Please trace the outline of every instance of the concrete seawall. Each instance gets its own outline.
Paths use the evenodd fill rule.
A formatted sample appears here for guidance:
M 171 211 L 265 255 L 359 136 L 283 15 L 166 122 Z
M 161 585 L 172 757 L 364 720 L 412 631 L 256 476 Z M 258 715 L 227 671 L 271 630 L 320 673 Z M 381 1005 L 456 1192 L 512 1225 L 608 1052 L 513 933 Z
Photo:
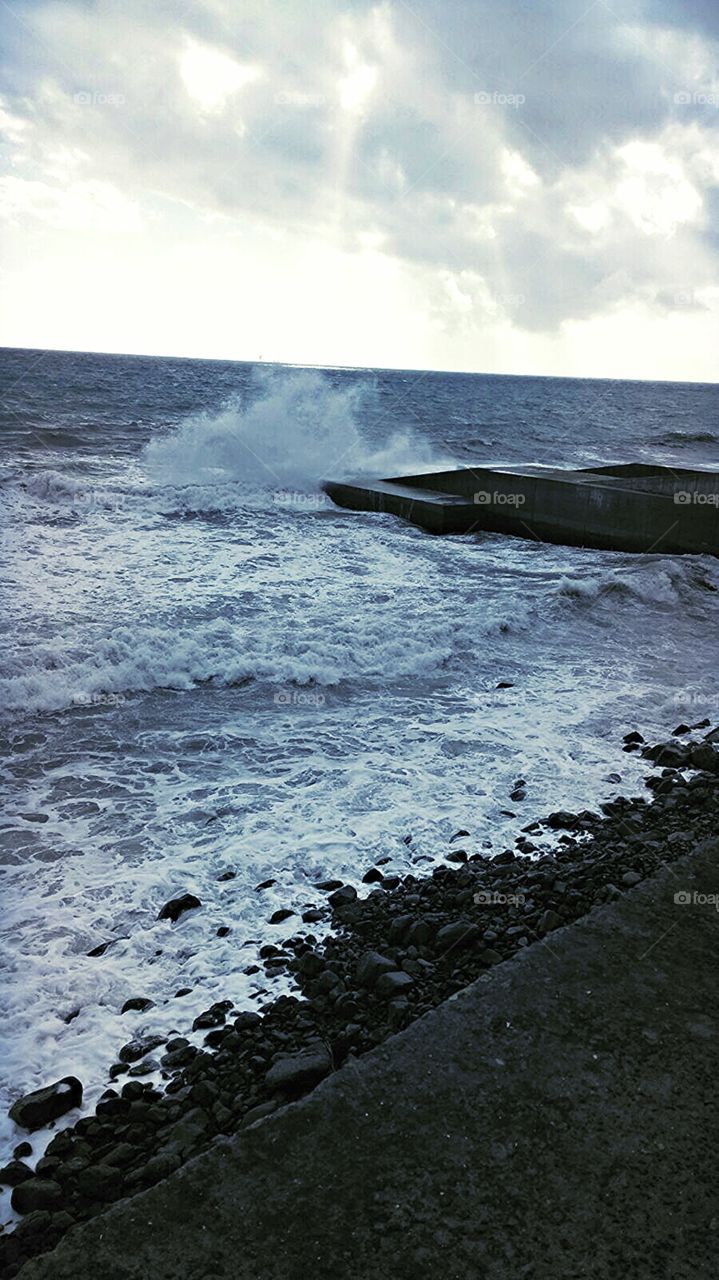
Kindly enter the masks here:
M 349 1063 L 304 1099 L 196 1158 L 167 1181 L 70 1232 L 53 1253 L 24 1267 L 22 1280 L 198 1280 L 218 1276 L 244 1280 L 470 1280 L 618 1280 L 708 1280 L 716 1275 L 715 1088 L 719 1012 L 715 967 L 719 915 L 714 905 L 691 897 L 719 892 L 716 841 L 592 914 L 527 949 L 354 1064 Z M 674 902 L 678 891 L 691 901 Z
M 719 474 L 630 464 L 583 471 L 565 471 L 536 466 L 491 468 L 475 467 L 372 481 L 327 481 L 323 488 L 339 506 L 395 514 L 435 533 L 468 533 L 483 529 L 537 540 L 638 552 L 719 554 Z

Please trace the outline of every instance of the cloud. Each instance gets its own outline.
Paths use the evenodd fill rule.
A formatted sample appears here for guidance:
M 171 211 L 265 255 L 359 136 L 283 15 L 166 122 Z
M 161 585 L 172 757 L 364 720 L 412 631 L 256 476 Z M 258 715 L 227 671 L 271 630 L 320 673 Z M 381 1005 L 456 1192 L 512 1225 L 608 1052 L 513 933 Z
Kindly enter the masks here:
M 220 219 L 229 238 L 268 232 L 296 244 L 323 242 L 349 257 L 372 250 L 424 280 L 431 324 L 453 336 L 500 317 L 526 333 L 555 334 L 565 324 L 637 306 L 679 313 L 716 278 L 717 244 L 710 217 L 719 189 L 719 98 L 714 73 L 719 47 L 715 4 L 669 0 L 627 0 L 622 4 L 570 0 L 425 0 L 307 5 L 300 0 L 269 7 L 263 0 L 142 3 L 68 0 L 62 4 L 22 3 L 3 15 L 7 34 L 4 74 L 8 169 L 4 209 L 71 230 L 93 225 L 126 236 L 152 217 L 166 220 L 168 235 L 180 235 L 183 217 Z

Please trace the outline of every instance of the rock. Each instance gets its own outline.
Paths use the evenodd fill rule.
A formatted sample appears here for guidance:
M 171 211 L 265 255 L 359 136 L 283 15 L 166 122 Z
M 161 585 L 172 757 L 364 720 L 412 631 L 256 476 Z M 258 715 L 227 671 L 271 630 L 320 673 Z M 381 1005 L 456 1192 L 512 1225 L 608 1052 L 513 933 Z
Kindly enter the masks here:
M 23 1141 L 14 1148 L 13 1155 L 15 1160 L 21 1160 L 32 1155 L 32 1147 L 30 1143 L 26 1141 Z
M 415 915 L 411 914 L 403 914 L 394 918 L 391 923 L 388 932 L 388 941 L 393 944 L 400 942 L 410 930 L 416 919 Z
M 357 965 L 355 973 L 356 981 L 362 986 L 372 988 L 382 975 L 396 970 L 396 963 L 374 951 L 368 951 L 360 959 Z
M 157 1035 L 150 1035 L 145 1037 L 133 1039 L 121 1048 L 118 1055 L 121 1062 L 129 1064 L 135 1062 L 143 1057 L 152 1050 L 165 1043 L 164 1037 Z
M 513 682 L 503 680 L 496 684 L 495 688 L 499 690 L 504 689 L 515 687 Z
M 265 1080 L 267 1087 L 273 1092 L 293 1093 L 311 1088 L 326 1076 L 331 1071 L 331 1062 L 329 1053 L 323 1046 L 294 1055 L 283 1057 L 276 1061 L 267 1073 Z
M 0 1169 L 0 1184 L 11 1187 L 17 1186 L 35 1176 L 32 1170 L 20 1160 L 17 1159 Z
M 414 984 L 413 978 L 406 972 L 396 970 L 391 972 L 385 972 L 380 976 L 375 985 L 376 992 L 381 998 L 392 999 L 404 995 Z
M 635 871 L 629 870 L 622 875 L 621 880 L 624 885 L 631 887 L 641 882 L 643 877 Z
M 690 731 L 690 727 L 686 724 L 682 723 L 672 731 L 672 736 L 683 736 L 687 735 Z
M 33 1130 L 44 1126 L 82 1103 L 83 1086 L 77 1078 L 69 1076 L 53 1084 L 18 1099 L 9 1110 L 9 1117 L 22 1128 Z
M 329 892 L 342 888 L 344 882 L 337 880 L 324 880 L 326 881 L 319 882 L 314 885 L 314 888 L 322 891 Z
M 468 858 L 467 852 L 464 850 L 453 850 L 446 855 L 446 860 L 449 862 L 462 864 L 467 862 Z
M 180 1156 L 161 1153 L 151 1158 L 142 1168 L 132 1175 L 132 1185 L 141 1185 L 149 1188 L 168 1176 L 180 1167 L 181 1161 Z
M 559 927 L 564 923 L 561 916 L 555 911 L 551 909 L 547 909 L 542 913 L 537 926 L 537 930 L 539 934 L 543 935 Z
M 492 865 L 503 865 L 512 863 L 516 860 L 514 852 L 508 848 L 501 853 L 492 857 L 491 861 Z
M 269 920 L 269 924 L 280 924 L 297 913 L 290 909 L 279 909 L 273 912 Z
M 169 1156 L 176 1156 L 185 1157 L 205 1134 L 209 1123 L 209 1117 L 206 1111 L 200 1107 L 194 1107 L 166 1130 L 163 1135 L 162 1154 Z
M 231 932 L 230 927 L 226 926 L 220 926 L 216 931 L 216 936 L 221 937 L 227 936 Z
M 384 878 L 382 872 L 376 867 L 372 867 L 362 876 L 362 882 L 366 884 L 381 883 Z
M 194 895 L 190 893 L 186 893 L 180 897 L 171 900 L 164 904 L 159 913 L 157 918 L 161 920 L 168 919 L 175 923 L 184 912 L 201 907 L 201 901 Z
M 337 908 L 345 906 L 355 902 L 357 899 L 357 892 L 355 888 L 349 885 L 342 885 L 340 888 L 331 893 L 328 901 L 332 907 Z
M 245 1032 L 253 1030 L 259 1027 L 262 1023 L 262 1018 L 259 1014 L 249 1011 L 243 1011 L 238 1014 L 234 1021 L 235 1030 L 239 1032 Z
M 56 1181 L 33 1178 L 14 1187 L 11 1198 L 11 1207 L 20 1214 L 28 1214 L 37 1210 L 51 1210 L 59 1207 L 63 1198 L 62 1188 Z
M 227 882 L 233 880 L 236 876 L 236 871 L 232 870 L 227 870 L 219 875 L 217 878 L 218 882 Z
M 273 886 L 277 883 L 276 879 L 271 878 L 262 882 L 255 886 L 255 891 L 257 892 L 262 891 L 269 888 Z
M 277 1100 L 269 1100 L 250 1109 L 243 1117 L 241 1123 L 241 1127 L 245 1128 L 275 1111 L 279 1105 Z
M 80 1191 L 90 1200 L 103 1201 L 109 1201 L 117 1197 L 122 1187 L 122 1174 L 120 1169 L 104 1163 L 90 1165 L 77 1175 L 76 1183 Z
M 148 998 L 142 997 L 135 997 L 127 1000 L 124 1004 L 121 1010 L 121 1015 L 129 1011 L 134 1011 L 143 1012 L 154 1006 L 154 1002 Z
M 192 987 L 182 987 L 175 992 L 174 998 L 180 998 L 186 996 L 192 992 Z
M 692 768 L 705 771 L 712 773 L 719 773 L 719 752 L 709 742 L 704 742 L 695 746 L 691 750 L 690 759 Z
M 555 811 L 549 815 L 544 820 L 544 825 L 553 829 L 558 829 L 575 830 L 579 824 L 577 816 L 566 811 Z
M 643 737 L 638 731 L 633 731 L 623 736 L 623 742 L 629 744 L 638 744 L 645 742 Z
M 523 801 L 526 797 L 526 790 L 522 787 L 516 787 L 510 794 L 510 799 L 514 802 Z
M 302 913 L 301 919 L 305 923 L 316 923 L 323 919 L 325 913 L 322 909 L 316 908 L 311 908 Z
M 435 946 L 441 953 L 445 953 L 451 949 L 456 949 L 470 945 L 476 940 L 479 934 L 478 925 L 465 920 L 459 920 L 446 925 L 439 930 L 435 942 Z

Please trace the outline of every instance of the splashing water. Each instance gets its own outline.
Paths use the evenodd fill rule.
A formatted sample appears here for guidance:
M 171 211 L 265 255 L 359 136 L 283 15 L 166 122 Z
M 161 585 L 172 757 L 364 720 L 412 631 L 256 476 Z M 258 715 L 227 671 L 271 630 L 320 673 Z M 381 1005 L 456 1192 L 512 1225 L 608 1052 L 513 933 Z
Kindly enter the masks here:
M 232 398 L 216 414 L 204 413 L 190 418 L 166 438 L 150 442 L 145 451 L 144 462 L 155 483 L 175 485 L 220 484 L 230 481 L 264 489 L 277 487 L 315 488 L 323 479 L 351 474 L 389 475 L 438 465 L 428 444 L 406 432 L 390 434 L 371 443 L 358 425 L 359 416 L 366 418 L 368 404 L 376 393 L 371 381 L 338 389 L 320 372 L 257 370 L 247 404 Z

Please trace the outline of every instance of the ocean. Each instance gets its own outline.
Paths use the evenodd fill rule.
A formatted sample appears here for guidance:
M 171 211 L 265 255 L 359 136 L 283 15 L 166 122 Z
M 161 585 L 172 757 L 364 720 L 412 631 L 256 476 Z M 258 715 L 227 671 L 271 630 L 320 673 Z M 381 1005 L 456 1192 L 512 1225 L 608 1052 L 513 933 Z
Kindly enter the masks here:
M 379 856 L 395 873 L 426 871 L 443 860 L 458 829 L 468 852 L 500 852 L 528 822 L 555 808 L 591 808 L 614 796 L 642 792 L 642 762 L 620 750 L 624 732 L 665 735 L 679 722 L 719 715 L 716 679 L 719 560 L 564 548 L 485 533 L 436 539 L 391 517 L 337 510 L 319 489 L 322 479 L 354 474 L 388 475 L 462 463 L 655 461 L 678 466 L 716 467 L 719 454 L 719 386 L 279 366 L 6 349 L 0 352 L 3 568 L 0 758 L 5 801 L 0 838 L 3 1057 L 0 1066 L 0 1162 L 23 1136 L 5 1117 L 12 1098 L 71 1073 L 83 1080 L 88 1107 L 98 1099 L 120 1046 L 142 1031 L 187 1034 L 196 1015 L 218 998 L 255 1010 L 285 987 L 254 970 L 259 946 L 301 928 L 297 915 L 278 928 L 268 920 L 279 906 L 299 913 L 319 900 L 313 882 L 331 877 L 355 883 Z M 189 891 L 203 904 L 174 924 L 156 919 L 164 902 Z M 120 1014 L 131 997 L 147 997 L 153 1008 Z M 518 779 L 525 779 L 526 799 L 509 800 Z

